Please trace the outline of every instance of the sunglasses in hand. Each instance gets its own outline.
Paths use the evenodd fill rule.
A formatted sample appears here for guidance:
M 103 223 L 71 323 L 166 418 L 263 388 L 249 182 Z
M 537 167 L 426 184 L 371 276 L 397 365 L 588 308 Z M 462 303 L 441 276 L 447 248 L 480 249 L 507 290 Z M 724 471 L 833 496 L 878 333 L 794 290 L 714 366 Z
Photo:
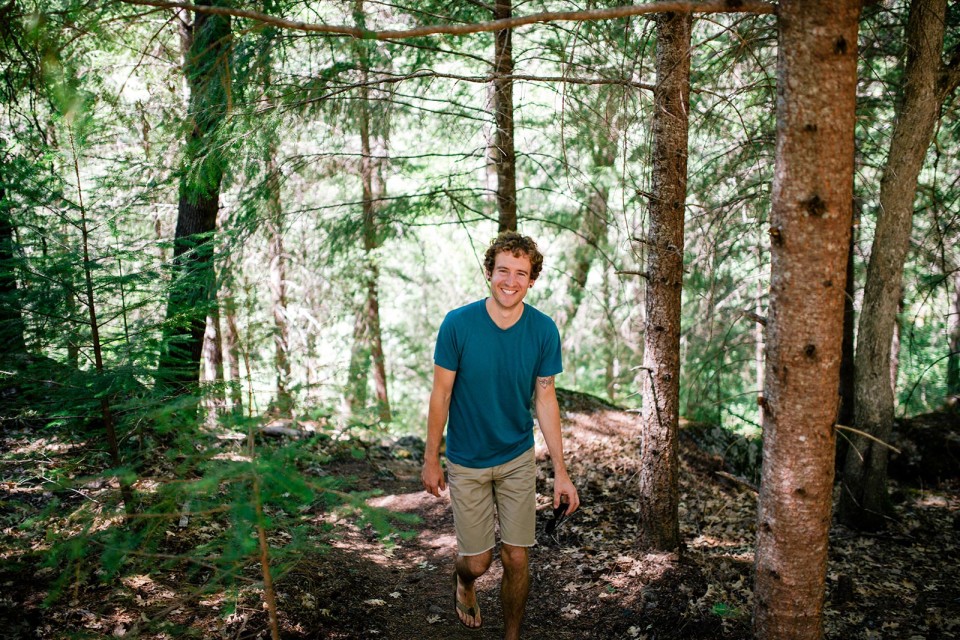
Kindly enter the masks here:
M 545 529 L 545 533 L 550 536 L 554 536 L 560 525 L 570 516 L 567 512 L 569 505 L 568 503 L 561 503 L 558 507 L 554 508 L 552 519 L 547 522 Z

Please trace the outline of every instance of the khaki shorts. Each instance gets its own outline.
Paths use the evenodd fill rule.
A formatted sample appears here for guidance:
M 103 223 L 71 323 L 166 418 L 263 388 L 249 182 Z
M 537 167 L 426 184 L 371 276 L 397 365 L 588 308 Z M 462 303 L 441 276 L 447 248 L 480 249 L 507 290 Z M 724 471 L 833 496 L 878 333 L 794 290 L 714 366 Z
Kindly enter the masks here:
M 495 547 L 495 519 L 499 521 L 501 542 L 512 546 L 529 547 L 535 545 L 536 489 L 536 466 L 534 452 L 533 448 L 501 465 L 479 469 L 461 466 L 448 461 L 448 482 L 453 510 L 459 555 L 478 555 Z

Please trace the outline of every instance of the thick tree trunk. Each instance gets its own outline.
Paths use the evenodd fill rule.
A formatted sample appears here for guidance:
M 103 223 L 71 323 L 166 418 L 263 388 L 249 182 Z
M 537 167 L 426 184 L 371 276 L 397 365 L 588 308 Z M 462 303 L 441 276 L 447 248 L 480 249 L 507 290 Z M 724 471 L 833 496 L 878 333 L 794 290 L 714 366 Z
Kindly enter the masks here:
M 26 354 L 25 327 L 22 315 L 16 275 L 16 258 L 14 229 L 4 188 L 0 187 L 0 343 L 4 358 L 20 356 Z
M 193 126 L 188 137 L 182 178 L 180 182 L 178 216 L 175 234 L 172 281 L 170 287 L 163 338 L 163 347 L 158 368 L 158 386 L 168 392 L 177 393 L 189 392 L 198 382 L 207 314 L 210 308 L 214 281 L 213 246 L 224 160 L 210 142 L 210 137 L 225 118 L 229 91 L 230 22 L 228 17 L 197 13 L 194 18 L 191 41 L 184 70 L 190 87 L 189 115 Z
M 754 629 L 757 640 L 821 639 L 822 618 L 834 471 L 835 431 L 843 328 L 844 286 L 852 215 L 859 0 L 784 1 L 780 2 L 776 158 L 772 194 L 771 227 L 771 283 L 766 342 L 762 471 L 755 564 L 755 598 Z
M 880 187 L 880 210 L 868 267 L 858 331 L 855 370 L 855 427 L 883 442 L 889 441 L 893 424 L 894 396 L 891 381 L 891 349 L 901 293 L 904 262 L 908 251 L 918 176 L 931 141 L 941 104 L 938 92 L 938 82 L 942 68 L 941 53 L 943 48 L 946 0 L 912 0 L 906 33 L 907 58 L 904 73 L 903 100 L 898 110 L 889 152 Z M 876 441 L 854 434 L 846 456 L 838 516 L 846 525 L 870 530 L 883 527 L 887 505 L 887 448 Z
M 678 439 L 680 359 L 680 320 L 683 265 L 683 238 L 687 175 L 691 15 L 666 13 L 657 16 L 657 82 L 654 94 L 652 196 L 649 207 L 645 336 L 643 367 L 641 374 L 642 413 L 641 417 L 639 491 L 639 542 L 645 549 L 672 550 L 679 546 Z
M 498 231 L 517 231 L 516 176 L 516 159 L 514 145 L 513 81 L 507 76 L 512 76 L 514 68 L 512 56 L 512 30 L 508 29 L 495 32 L 494 70 L 494 110 L 496 129 L 494 156 L 498 179 L 496 196 L 499 215 Z M 495 20 L 504 19 L 512 17 L 512 0 L 495 0 L 493 15 Z

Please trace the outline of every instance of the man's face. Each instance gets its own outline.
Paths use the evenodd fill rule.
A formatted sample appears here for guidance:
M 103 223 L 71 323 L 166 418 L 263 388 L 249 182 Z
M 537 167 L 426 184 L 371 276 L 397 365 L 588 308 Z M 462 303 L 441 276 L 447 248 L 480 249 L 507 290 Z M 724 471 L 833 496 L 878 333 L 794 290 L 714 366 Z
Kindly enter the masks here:
M 512 309 L 518 306 L 523 300 L 528 290 L 532 286 L 534 281 L 529 278 L 532 270 L 531 262 L 528 256 L 524 254 L 517 256 L 508 251 L 498 253 L 495 257 L 494 267 L 489 279 L 492 297 L 497 305 L 504 309 Z

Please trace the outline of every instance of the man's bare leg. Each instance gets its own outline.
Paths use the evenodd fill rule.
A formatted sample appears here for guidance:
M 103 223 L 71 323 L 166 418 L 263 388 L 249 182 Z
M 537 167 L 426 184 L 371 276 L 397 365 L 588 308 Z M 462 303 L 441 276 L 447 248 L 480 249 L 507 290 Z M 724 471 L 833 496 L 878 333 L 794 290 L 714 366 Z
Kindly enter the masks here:
M 470 616 L 456 607 L 456 612 L 461 621 L 467 626 L 473 628 L 479 628 L 482 623 L 482 617 L 477 606 L 477 598 L 475 590 L 475 580 L 485 573 L 490 567 L 492 560 L 492 549 L 481 554 L 464 556 L 459 554 L 456 561 L 455 568 L 458 579 L 456 597 L 458 601 L 468 608 L 473 608 L 477 612 L 477 616 Z
M 529 582 L 528 549 L 524 547 L 519 547 L 506 544 L 501 544 L 501 559 L 503 566 L 503 577 L 501 585 L 501 598 L 504 620 L 504 640 L 519 640 L 521 624 L 529 591 Z

